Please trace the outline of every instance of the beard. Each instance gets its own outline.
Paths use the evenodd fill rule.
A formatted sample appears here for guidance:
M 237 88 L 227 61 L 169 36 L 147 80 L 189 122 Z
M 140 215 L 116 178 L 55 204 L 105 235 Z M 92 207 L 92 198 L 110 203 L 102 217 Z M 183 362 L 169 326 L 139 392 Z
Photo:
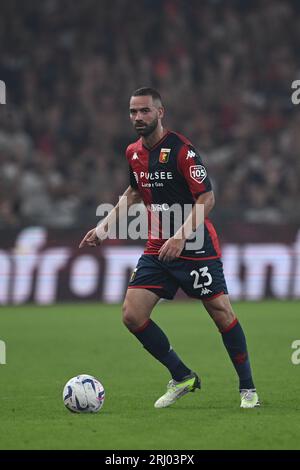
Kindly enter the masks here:
M 147 124 L 143 123 L 138 124 L 144 126 L 146 126 L 138 129 L 134 126 L 136 131 L 140 136 L 147 137 L 155 131 L 158 125 L 158 118 L 155 118 L 151 123 Z

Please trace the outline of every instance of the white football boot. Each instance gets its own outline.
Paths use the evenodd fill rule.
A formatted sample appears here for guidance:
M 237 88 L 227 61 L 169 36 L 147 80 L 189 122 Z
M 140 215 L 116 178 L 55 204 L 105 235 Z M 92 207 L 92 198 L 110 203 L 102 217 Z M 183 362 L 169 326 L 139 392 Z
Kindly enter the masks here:
M 190 392 L 194 392 L 197 388 L 199 389 L 201 388 L 200 381 L 199 377 L 194 373 L 186 377 L 183 381 L 179 382 L 175 381 L 174 379 L 170 380 L 167 386 L 167 392 L 156 401 L 154 405 L 155 408 L 164 408 L 169 406 L 176 402 L 180 398 L 186 394 Z
M 259 407 L 260 403 L 258 395 L 255 389 L 241 389 L 240 392 L 241 403 L 240 407 L 243 408 L 252 408 Z

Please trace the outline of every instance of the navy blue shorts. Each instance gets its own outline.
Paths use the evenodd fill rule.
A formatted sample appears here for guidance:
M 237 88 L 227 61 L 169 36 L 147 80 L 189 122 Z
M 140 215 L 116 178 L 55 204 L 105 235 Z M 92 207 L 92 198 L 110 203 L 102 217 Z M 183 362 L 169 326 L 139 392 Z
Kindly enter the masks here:
M 178 258 L 170 262 L 160 261 L 157 256 L 143 254 L 140 258 L 136 267 L 131 276 L 129 283 L 128 288 L 144 288 L 156 293 L 160 298 L 173 299 L 179 287 L 189 296 L 203 300 L 213 298 L 219 295 L 228 293 L 223 271 L 223 265 L 221 259 L 205 260 L 188 260 Z

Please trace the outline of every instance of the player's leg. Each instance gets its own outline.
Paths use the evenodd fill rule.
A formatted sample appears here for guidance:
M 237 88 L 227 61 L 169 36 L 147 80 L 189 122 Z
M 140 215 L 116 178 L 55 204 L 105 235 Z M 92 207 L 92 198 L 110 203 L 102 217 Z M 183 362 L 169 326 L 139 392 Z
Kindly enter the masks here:
M 202 299 L 202 303 L 220 331 L 225 331 L 231 328 L 231 325 L 236 322 L 236 317 L 231 305 L 229 298 L 227 294 L 222 294 L 215 297 L 206 299 Z
M 251 408 L 259 405 L 258 397 L 256 393 L 255 386 L 253 381 L 250 363 L 245 335 L 241 325 L 235 315 L 230 302 L 228 295 L 223 294 L 210 299 L 202 299 L 203 304 L 218 328 L 221 334 L 223 342 L 233 364 L 239 378 L 239 387 L 241 394 L 241 406 L 247 408 Z
M 151 312 L 160 298 L 165 298 L 172 299 L 177 291 L 177 284 L 168 275 L 164 270 L 162 265 L 156 258 L 149 256 L 142 256 L 134 272 L 129 285 L 123 307 L 123 321 L 125 325 L 136 337 L 142 344 L 147 351 L 167 368 L 173 378 L 169 383 L 167 393 L 160 398 L 154 405 L 158 408 L 168 406 L 176 401 L 180 397 L 196 388 L 200 388 L 200 382 L 196 374 L 191 371 L 178 356 L 171 346 L 167 337 L 157 324 L 150 319 Z
M 255 390 L 252 377 L 245 336 L 241 326 L 236 318 L 230 303 L 227 293 L 227 288 L 221 260 L 187 260 L 179 259 L 169 264 L 169 268 L 181 287 L 189 296 L 200 299 L 220 330 L 224 344 L 232 361 L 240 380 L 240 390 L 247 391 L 247 400 L 250 396 L 251 400 L 247 401 L 245 407 L 252 407 L 253 402 L 251 397 L 256 397 L 258 402 L 258 395 L 251 393 Z
M 123 321 L 125 325 L 129 330 L 142 344 L 146 350 L 169 370 L 171 375 L 174 380 L 179 381 L 192 372 L 181 360 L 172 348 L 166 335 L 156 323 L 150 319 L 151 312 L 159 300 L 159 296 L 149 290 L 143 289 L 128 289 L 123 306 Z
M 142 288 L 132 288 L 127 290 L 122 310 L 122 317 L 124 325 L 132 332 L 138 331 L 142 331 L 148 323 L 151 314 L 153 309 L 159 300 L 160 298 L 159 296 L 149 290 Z
M 202 301 L 207 311 L 215 323 L 221 334 L 224 345 L 236 370 L 239 378 L 239 389 L 254 389 L 255 387 L 253 381 L 247 347 L 245 335 L 241 326 L 233 311 L 228 295 L 224 295 L 224 294 L 212 299 L 203 299 Z

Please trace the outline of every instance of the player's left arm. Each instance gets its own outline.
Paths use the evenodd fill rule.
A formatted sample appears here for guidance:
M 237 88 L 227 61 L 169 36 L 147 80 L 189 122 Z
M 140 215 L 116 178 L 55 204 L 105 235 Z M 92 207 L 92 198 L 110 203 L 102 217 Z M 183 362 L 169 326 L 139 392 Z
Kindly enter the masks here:
M 191 212 L 183 224 L 174 235 L 173 237 L 166 241 L 159 251 L 159 259 L 163 261 L 170 261 L 180 256 L 186 241 L 194 231 L 195 232 L 199 225 L 203 223 L 205 219 L 213 208 L 215 203 L 214 192 L 212 190 L 208 192 L 200 195 L 196 200 Z
M 210 181 L 208 177 L 207 172 L 198 153 L 193 149 L 185 145 L 178 156 L 178 169 L 184 177 L 195 200 L 195 203 L 188 217 L 173 237 L 166 241 L 159 251 L 159 259 L 163 261 L 169 261 L 180 256 L 186 241 L 204 220 L 213 208 L 215 203 L 214 195 Z
M 204 220 L 209 214 L 213 208 L 215 204 L 215 198 L 212 190 L 202 194 L 196 200 L 191 212 L 187 218 L 184 223 L 174 235 L 174 239 L 181 239 L 181 238 L 185 241 L 195 232 L 199 225 L 203 224 Z

